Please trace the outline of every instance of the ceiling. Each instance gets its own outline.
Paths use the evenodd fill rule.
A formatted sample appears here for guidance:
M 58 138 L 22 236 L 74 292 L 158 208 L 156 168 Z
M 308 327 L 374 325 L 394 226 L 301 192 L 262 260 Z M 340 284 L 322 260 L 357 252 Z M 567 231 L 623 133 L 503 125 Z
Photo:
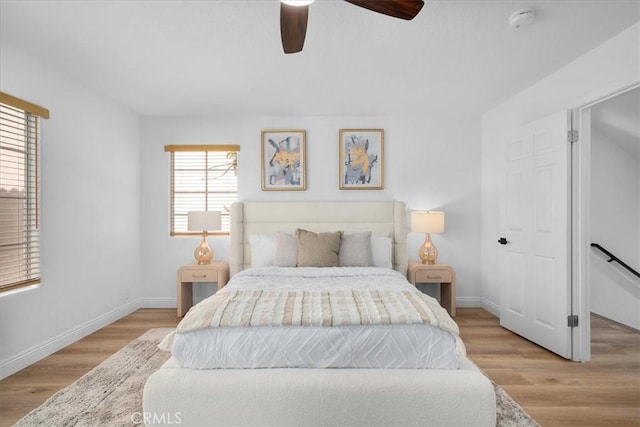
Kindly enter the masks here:
M 303 52 L 286 56 L 282 51 L 279 30 L 279 4 L 278 0 L 156 1 L 0 0 L 1 38 L 13 46 L 28 51 L 52 67 L 142 115 L 264 114 L 269 115 L 350 115 L 427 114 L 445 111 L 468 115 L 480 114 L 626 29 L 640 19 L 638 0 L 565 1 L 482 1 L 428 1 L 414 21 L 404 21 L 377 14 L 338 0 L 318 0 L 309 7 L 309 24 Z M 532 25 L 515 30 L 508 26 L 509 15 L 523 7 L 534 7 L 537 17 Z

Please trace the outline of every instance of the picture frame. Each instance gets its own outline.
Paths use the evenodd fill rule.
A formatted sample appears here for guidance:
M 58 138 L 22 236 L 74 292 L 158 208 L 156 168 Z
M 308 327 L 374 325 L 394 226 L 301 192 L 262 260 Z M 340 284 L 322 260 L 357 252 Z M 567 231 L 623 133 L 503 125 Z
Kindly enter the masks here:
M 301 191 L 306 190 L 306 130 L 262 130 L 261 135 L 261 179 L 263 191 Z
M 384 129 L 340 129 L 339 134 L 339 174 L 340 190 L 379 190 L 384 188 Z

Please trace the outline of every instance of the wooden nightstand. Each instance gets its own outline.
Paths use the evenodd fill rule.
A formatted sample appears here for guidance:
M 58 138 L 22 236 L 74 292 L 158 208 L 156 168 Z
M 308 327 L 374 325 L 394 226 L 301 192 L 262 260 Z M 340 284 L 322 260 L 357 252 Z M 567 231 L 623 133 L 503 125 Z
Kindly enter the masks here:
M 441 304 L 449 313 L 453 317 L 455 317 L 456 311 L 455 273 L 454 269 L 448 265 L 438 264 L 429 265 L 416 262 L 410 262 L 408 269 L 408 281 L 415 285 L 418 283 L 440 283 L 441 287 Z
M 212 262 L 211 264 L 205 265 L 191 264 L 183 266 L 178 270 L 177 281 L 177 316 L 182 318 L 193 304 L 193 283 L 206 282 L 216 282 L 219 290 L 227 284 L 229 277 L 229 266 L 227 262 Z

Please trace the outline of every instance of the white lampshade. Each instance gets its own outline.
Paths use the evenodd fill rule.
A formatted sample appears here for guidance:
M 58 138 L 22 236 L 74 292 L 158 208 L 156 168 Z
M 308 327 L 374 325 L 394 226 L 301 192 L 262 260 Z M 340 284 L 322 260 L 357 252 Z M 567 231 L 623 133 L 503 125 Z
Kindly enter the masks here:
M 316 0 L 281 0 L 281 2 L 290 6 L 306 6 L 314 2 Z
M 200 231 L 198 232 L 221 230 L 221 213 L 217 211 L 190 211 L 188 214 L 188 231 Z
M 443 233 L 445 225 L 445 217 L 444 212 L 434 211 L 414 211 L 411 215 L 411 231 L 415 232 L 432 233 Z

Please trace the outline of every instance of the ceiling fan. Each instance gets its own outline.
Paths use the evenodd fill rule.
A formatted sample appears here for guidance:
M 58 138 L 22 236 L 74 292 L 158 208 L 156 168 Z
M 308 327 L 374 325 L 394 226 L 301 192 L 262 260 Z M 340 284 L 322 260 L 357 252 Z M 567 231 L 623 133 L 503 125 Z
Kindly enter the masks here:
M 303 48 L 306 32 L 308 17 L 308 6 L 314 0 L 281 0 L 280 22 L 281 36 L 284 52 L 286 54 L 300 52 Z M 406 20 L 411 20 L 419 13 L 424 4 L 424 0 L 344 0 L 347 2 L 360 7 L 389 16 Z

